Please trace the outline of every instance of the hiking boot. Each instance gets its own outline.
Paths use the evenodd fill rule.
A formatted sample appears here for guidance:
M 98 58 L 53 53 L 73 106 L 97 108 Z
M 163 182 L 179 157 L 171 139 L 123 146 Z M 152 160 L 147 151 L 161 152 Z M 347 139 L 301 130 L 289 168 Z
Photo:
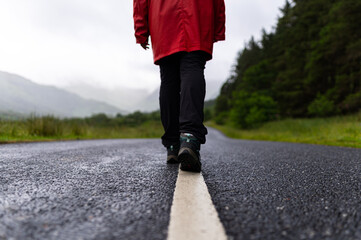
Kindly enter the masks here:
M 180 148 L 179 142 L 178 144 L 174 144 L 168 147 L 167 150 L 167 163 L 170 164 L 174 164 L 179 163 L 178 158 L 179 146 Z
M 200 144 L 196 137 L 189 133 L 181 133 L 180 138 L 181 143 L 179 152 L 178 156 L 178 160 L 181 164 L 180 169 L 184 171 L 199 172 L 201 171 L 200 152 L 199 154 L 200 148 Z

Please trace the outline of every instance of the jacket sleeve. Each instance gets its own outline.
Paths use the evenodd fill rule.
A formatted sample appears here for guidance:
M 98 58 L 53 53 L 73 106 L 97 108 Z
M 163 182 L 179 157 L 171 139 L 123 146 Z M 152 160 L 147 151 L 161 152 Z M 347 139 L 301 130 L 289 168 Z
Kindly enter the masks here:
M 226 19 L 225 12 L 225 5 L 224 0 L 214 0 L 215 6 L 215 31 L 214 42 L 225 40 L 225 23 Z
M 149 31 L 148 18 L 148 8 L 149 10 L 148 4 L 148 0 L 133 0 L 133 12 L 134 26 L 135 32 L 136 42 L 141 44 L 147 42 L 149 35 L 150 35 Z

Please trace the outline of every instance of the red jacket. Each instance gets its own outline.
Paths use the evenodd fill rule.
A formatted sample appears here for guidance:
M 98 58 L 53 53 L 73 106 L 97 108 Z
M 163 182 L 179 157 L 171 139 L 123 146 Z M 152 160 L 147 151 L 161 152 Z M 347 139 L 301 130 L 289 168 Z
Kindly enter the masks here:
M 182 51 L 192 51 L 201 50 L 210 54 L 209 60 L 212 58 L 213 44 L 215 41 L 225 40 L 225 7 L 224 0 L 134 0 L 133 4 L 134 10 L 133 14 L 134 20 L 135 35 L 137 43 L 146 43 L 150 35 L 151 37 L 154 59 L 155 64 L 160 59 L 171 54 Z

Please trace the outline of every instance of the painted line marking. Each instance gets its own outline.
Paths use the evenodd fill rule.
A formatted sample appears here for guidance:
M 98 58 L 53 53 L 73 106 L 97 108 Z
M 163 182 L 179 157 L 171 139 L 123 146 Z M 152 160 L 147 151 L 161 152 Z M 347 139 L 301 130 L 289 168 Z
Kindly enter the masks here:
M 184 172 L 186 171 L 179 170 L 178 176 L 171 209 L 170 222 L 168 230 L 168 240 L 190 240 L 194 239 L 201 240 L 228 240 L 223 226 L 219 219 L 218 214 L 213 204 L 202 174 L 198 173 Z

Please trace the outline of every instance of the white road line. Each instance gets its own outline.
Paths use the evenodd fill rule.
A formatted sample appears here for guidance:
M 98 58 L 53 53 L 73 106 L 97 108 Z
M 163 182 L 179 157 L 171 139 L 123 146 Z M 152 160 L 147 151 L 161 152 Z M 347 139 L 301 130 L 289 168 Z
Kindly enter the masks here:
M 195 239 L 200 240 L 226 240 L 227 238 L 224 228 L 219 219 L 218 214 L 213 204 L 206 185 L 203 178 L 202 174 L 196 173 L 192 173 L 179 170 L 179 172 L 173 199 L 173 204 L 171 210 L 170 222 L 168 232 L 168 240 L 191 240 Z

